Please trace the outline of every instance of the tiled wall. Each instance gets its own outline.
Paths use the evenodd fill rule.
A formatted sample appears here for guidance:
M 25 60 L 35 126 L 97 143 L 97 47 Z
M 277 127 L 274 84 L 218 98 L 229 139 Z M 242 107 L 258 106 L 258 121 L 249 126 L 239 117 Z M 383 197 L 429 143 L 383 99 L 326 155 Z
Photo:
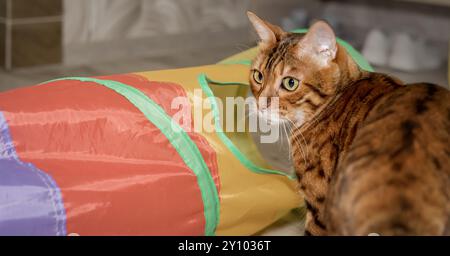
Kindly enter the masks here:
M 40 65 L 62 63 L 62 15 L 63 11 L 62 0 L 0 0 L 0 65 L 7 69 Z

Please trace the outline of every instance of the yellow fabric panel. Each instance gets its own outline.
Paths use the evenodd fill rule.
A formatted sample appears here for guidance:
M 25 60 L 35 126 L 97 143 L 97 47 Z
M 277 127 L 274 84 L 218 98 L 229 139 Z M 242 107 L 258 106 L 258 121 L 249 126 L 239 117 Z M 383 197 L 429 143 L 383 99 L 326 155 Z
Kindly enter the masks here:
M 246 168 L 228 149 L 222 142 L 215 132 L 202 131 L 201 133 L 217 153 L 217 158 L 221 183 L 220 200 L 220 221 L 216 231 L 216 235 L 250 235 L 255 234 L 279 219 L 292 209 L 301 206 L 302 202 L 297 192 L 297 182 L 281 175 L 265 174 L 254 173 Z M 212 80 L 223 82 L 247 83 L 249 67 L 245 65 L 213 65 L 180 69 L 137 73 L 154 81 L 166 81 L 181 84 L 185 89 L 193 105 L 194 89 L 201 90 L 198 80 L 199 74 L 204 73 Z M 247 153 L 254 156 L 247 156 L 256 164 L 263 167 L 267 166 L 249 137 L 244 134 L 236 136 L 239 140 L 240 150 Z M 220 88 L 213 88 L 214 92 L 222 98 L 226 96 L 233 96 L 242 89 L 237 86 L 228 86 Z M 210 109 L 202 109 L 203 116 L 209 113 Z M 202 93 L 201 97 L 205 99 L 206 95 Z
M 231 56 L 225 59 L 218 63 L 219 64 L 236 63 L 236 62 L 253 60 L 257 54 L 258 50 L 258 48 L 256 47 L 254 47 L 247 50 Z

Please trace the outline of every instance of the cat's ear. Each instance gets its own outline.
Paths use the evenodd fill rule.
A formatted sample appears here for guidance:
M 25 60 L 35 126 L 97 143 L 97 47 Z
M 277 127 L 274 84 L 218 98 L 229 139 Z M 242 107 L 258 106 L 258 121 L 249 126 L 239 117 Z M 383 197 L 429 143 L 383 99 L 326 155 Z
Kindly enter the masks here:
M 312 56 L 319 64 L 323 65 L 327 65 L 336 58 L 338 47 L 336 41 L 336 37 L 332 28 L 326 22 L 322 21 L 318 21 L 312 25 L 307 33 L 301 41 L 302 50 L 308 51 L 308 54 L 312 54 Z
M 262 43 L 269 44 L 271 44 L 276 43 L 285 32 L 279 27 L 261 19 L 256 15 L 253 13 L 249 11 L 247 11 L 247 15 L 249 19 L 256 31 Z

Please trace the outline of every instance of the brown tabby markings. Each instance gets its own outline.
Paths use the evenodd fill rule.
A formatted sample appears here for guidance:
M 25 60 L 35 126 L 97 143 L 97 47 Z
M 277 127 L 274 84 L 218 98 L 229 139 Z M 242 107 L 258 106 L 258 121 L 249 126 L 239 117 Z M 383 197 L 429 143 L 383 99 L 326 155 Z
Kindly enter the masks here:
M 343 47 L 335 45 L 334 35 L 330 27 L 322 22 L 315 23 L 305 36 L 284 32 L 280 28 L 263 21 L 250 12 L 249 17 L 261 38 L 260 53 L 253 63 L 253 69 L 264 74 L 264 81 L 260 86 L 250 77 L 251 86 L 255 97 L 279 97 L 280 115 L 297 124 L 291 136 L 291 141 L 294 163 L 308 212 L 305 235 L 366 235 L 370 233 L 378 233 L 384 235 L 416 234 L 429 235 L 450 234 L 450 92 L 433 84 L 418 84 L 404 85 L 399 81 L 386 75 L 366 72 L 359 69 Z M 281 79 L 288 76 L 298 79 L 301 85 L 294 91 L 289 92 L 280 87 Z M 298 110 L 302 111 L 304 120 L 300 121 L 295 114 Z M 306 157 L 302 151 L 310 152 Z
M 398 87 L 403 85 L 391 84 L 373 86 L 381 76 L 374 75 L 373 77 L 363 79 L 356 83 L 340 94 L 317 116 L 317 121 L 305 124 L 302 128 L 295 131 L 292 136 L 293 140 L 300 135 L 300 131 L 307 140 L 307 146 L 310 152 L 318 152 L 308 160 L 310 166 L 305 166 L 303 159 L 299 154 L 294 153 L 295 165 L 298 173 L 302 174 L 300 182 L 308 191 L 304 191 L 308 209 L 314 225 L 309 225 L 308 229 L 311 234 L 325 234 L 326 230 L 324 211 L 328 184 L 331 180 L 333 174 L 338 165 L 339 157 L 342 152 L 347 151 L 356 135 L 357 129 L 361 122 L 357 117 L 366 117 L 371 109 L 369 106 L 378 101 L 382 96 Z M 369 156 L 374 154 L 374 152 L 368 151 L 360 154 L 354 160 Z M 324 187 L 318 189 L 308 188 L 308 184 L 319 184 Z M 299 152 L 298 144 L 293 144 L 293 152 Z M 304 174 L 310 172 L 318 174 L 310 177 Z M 314 138 L 314 143 L 308 142 L 308 138 Z M 365 105 L 359 104 L 365 101 Z
M 373 109 L 359 130 L 352 145 L 336 171 L 336 178 L 330 186 L 328 212 L 330 231 L 335 234 L 356 234 L 363 235 L 367 232 L 376 232 L 387 235 L 406 234 L 448 234 L 444 229 L 448 223 L 450 195 L 449 185 L 450 159 L 442 154 L 449 146 L 450 138 L 448 133 L 450 124 L 441 109 L 449 104 L 450 97 L 447 90 L 431 85 L 417 84 L 397 89 L 374 105 Z M 373 120 L 384 120 L 378 116 L 385 116 L 384 122 L 373 122 Z M 427 111 L 423 111 L 423 107 L 427 107 Z

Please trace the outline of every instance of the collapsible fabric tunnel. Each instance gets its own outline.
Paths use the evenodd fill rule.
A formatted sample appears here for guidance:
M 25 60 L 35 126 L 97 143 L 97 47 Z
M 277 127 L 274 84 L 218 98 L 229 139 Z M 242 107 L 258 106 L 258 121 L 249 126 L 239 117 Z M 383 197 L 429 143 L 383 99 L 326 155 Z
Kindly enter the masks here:
M 218 106 L 213 97 L 237 96 L 245 93 L 249 70 L 249 61 L 255 55 L 253 50 L 226 60 L 221 64 L 173 70 L 157 71 L 92 78 L 73 77 L 56 80 L 37 85 L 0 93 L 0 235 L 67 235 L 73 233 L 85 235 L 249 235 L 257 233 L 303 203 L 297 194 L 295 178 L 271 169 L 257 150 L 249 136 L 225 133 L 219 124 Z M 215 128 L 214 132 L 195 131 L 193 118 L 178 122 L 174 117 L 181 110 L 173 107 L 173 98 L 183 97 L 188 99 L 186 114 L 191 117 L 196 110 L 195 99 L 211 99 L 211 110 L 199 109 L 204 114 L 213 113 Z

